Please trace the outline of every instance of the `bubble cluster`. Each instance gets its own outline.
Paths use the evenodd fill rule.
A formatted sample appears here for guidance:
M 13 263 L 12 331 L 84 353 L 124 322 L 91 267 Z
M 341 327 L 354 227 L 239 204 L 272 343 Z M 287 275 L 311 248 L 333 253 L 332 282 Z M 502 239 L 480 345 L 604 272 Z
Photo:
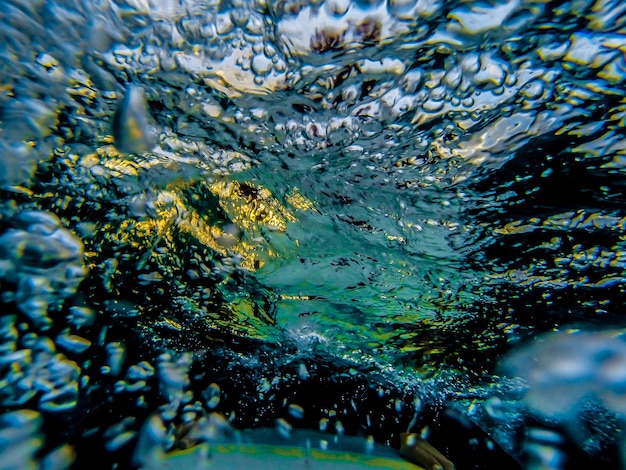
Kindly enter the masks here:
M 44 443 L 43 434 L 41 429 L 42 421 L 41 415 L 37 412 L 29 410 L 23 410 L 5 413 L 0 416 L 0 435 L 3 441 L 0 448 L 3 458 L 2 468 L 45 468 L 58 470 L 69 469 L 74 459 L 74 453 L 72 447 L 65 445 L 61 446 L 41 456 L 42 448 Z
M 24 315 L 39 329 L 45 330 L 53 323 L 48 315 L 50 310 L 58 309 L 62 301 L 75 293 L 86 272 L 83 262 L 83 247 L 80 239 L 62 226 L 59 219 L 53 214 L 34 211 L 26 211 L 18 214 L 13 220 L 13 227 L 3 233 L 0 237 L 0 279 L 13 288 L 4 292 L 5 300 L 13 301 Z
M 566 420 L 571 419 L 579 412 L 581 400 L 590 399 L 597 400 L 621 416 L 625 411 L 623 402 L 624 398 L 623 388 L 625 379 L 623 363 L 626 358 L 626 348 L 620 333 L 608 331 L 595 333 L 585 332 L 562 333 L 544 337 L 511 355 L 503 362 L 503 368 L 509 375 L 523 377 L 528 384 L 528 393 L 523 397 L 528 406 L 534 411 L 544 416 Z
M 23 337 L 21 346 L 17 344 L 16 334 L 12 334 L 10 350 L 3 356 L 0 375 L 2 384 L 1 402 L 4 407 L 12 407 L 29 403 L 34 401 L 39 409 L 43 411 L 63 411 L 73 408 L 77 403 L 80 385 L 79 381 L 81 370 L 76 363 L 57 351 L 55 345 L 50 339 L 30 333 Z M 15 331 L 15 319 L 9 317 L 9 321 L 3 325 L 5 339 L 10 334 L 11 330 Z

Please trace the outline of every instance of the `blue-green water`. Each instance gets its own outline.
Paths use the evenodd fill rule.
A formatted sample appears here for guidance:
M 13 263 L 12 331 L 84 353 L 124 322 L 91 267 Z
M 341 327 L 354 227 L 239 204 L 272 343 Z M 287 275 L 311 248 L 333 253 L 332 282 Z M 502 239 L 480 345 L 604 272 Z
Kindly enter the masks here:
M 444 415 L 462 426 L 483 428 L 456 449 L 469 468 L 489 467 L 490 449 L 500 447 L 531 469 L 524 443 L 536 439 L 533 429 L 556 428 L 565 468 L 580 457 L 618 468 L 624 383 L 621 371 L 625 251 L 624 174 L 625 154 L 626 7 L 619 1 L 415 1 L 235 2 L 131 0 L 5 0 L 0 7 L 0 288 L 2 292 L 0 394 L 7 444 L 2 452 L 25 467 L 47 455 L 61 466 L 81 466 L 95 455 L 107 466 L 143 465 L 150 458 L 213 440 L 209 416 L 216 412 L 234 428 L 292 426 L 373 437 L 377 442 L 396 446 L 399 432 L 436 430 Z M 538 335 L 557 331 L 586 347 L 574 348 L 585 367 L 548 383 L 579 398 L 565 414 L 540 405 L 544 383 L 526 374 L 544 355 Z M 600 353 L 581 331 L 608 330 L 611 341 Z M 531 356 L 513 352 L 521 342 L 530 344 Z M 608 356 L 617 364 L 594 376 Z M 595 406 L 607 419 L 591 424 Z M 497 368 L 506 356 L 510 369 Z M 568 368 L 555 359 L 555 371 Z

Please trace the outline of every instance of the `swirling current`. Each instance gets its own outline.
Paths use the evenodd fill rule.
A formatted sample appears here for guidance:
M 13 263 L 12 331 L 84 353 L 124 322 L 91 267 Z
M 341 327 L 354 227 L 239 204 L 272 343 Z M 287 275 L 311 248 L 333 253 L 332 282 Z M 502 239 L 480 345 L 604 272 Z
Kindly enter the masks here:
M 244 429 L 272 428 L 285 437 L 299 429 L 359 437 L 394 448 L 401 432 L 415 431 L 449 456 L 458 468 L 598 468 L 622 468 L 626 447 L 626 357 L 624 311 L 626 280 L 626 4 L 619 0 L 231 0 L 1 0 L 0 15 L 0 468 L 165 468 L 189 454 L 200 468 L 211 465 L 211 456 L 194 451 Z

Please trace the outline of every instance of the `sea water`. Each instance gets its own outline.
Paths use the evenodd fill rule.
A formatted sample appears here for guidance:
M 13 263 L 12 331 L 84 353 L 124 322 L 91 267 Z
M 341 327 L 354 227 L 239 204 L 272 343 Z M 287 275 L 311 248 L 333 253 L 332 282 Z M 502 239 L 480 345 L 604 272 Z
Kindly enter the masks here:
M 457 468 L 489 468 L 488 457 L 499 448 L 527 466 L 567 467 L 579 457 L 618 468 L 625 395 L 623 320 L 626 257 L 625 168 L 626 5 L 617 0 L 511 1 L 383 0 L 362 1 L 4 0 L 0 6 L 0 232 L 2 461 L 12 468 L 79 468 L 95 460 L 109 467 L 157 465 L 175 452 L 233 437 L 240 428 L 267 427 L 288 438 L 294 427 L 358 436 L 397 448 L 399 433 L 412 430 L 457 452 Z M 442 419 L 475 433 L 461 443 L 435 437 Z

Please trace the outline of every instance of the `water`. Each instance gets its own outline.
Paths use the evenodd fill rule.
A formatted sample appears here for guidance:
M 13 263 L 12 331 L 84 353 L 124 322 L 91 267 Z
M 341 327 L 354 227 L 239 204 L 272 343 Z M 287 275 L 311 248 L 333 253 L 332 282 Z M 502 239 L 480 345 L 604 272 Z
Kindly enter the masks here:
M 624 145 L 625 5 L 607 0 L 468 2 L 418 0 L 297 2 L 149 0 L 50 1 L 5 0 L 1 7 L 0 198 L 1 369 L 3 430 L 23 461 L 45 457 L 60 467 L 82 465 L 95 455 L 109 466 L 161 461 L 170 452 L 216 439 L 232 427 L 322 428 L 330 434 L 360 434 L 397 447 L 400 432 L 432 429 L 431 441 L 448 447 L 458 468 L 488 467 L 500 447 L 520 461 L 536 447 L 564 467 L 579 458 L 618 468 L 623 387 L 611 384 L 612 399 L 573 404 L 567 415 L 551 416 L 513 372 L 497 368 L 504 356 L 516 363 L 516 347 L 545 332 L 607 329 L 621 339 L 625 280 Z M 471 433 L 454 444 L 442 438 L 446 424 Z M 606 418 L 595 428 L 588 418 L 597 404 Z M 584 431 L 571 433 L 571 422 L 585 422 Z M 541 429 L 557 433 L 558 439 L 542 439 Z M 590 359 L 586 371 L 600 367 L 602 360 Z

